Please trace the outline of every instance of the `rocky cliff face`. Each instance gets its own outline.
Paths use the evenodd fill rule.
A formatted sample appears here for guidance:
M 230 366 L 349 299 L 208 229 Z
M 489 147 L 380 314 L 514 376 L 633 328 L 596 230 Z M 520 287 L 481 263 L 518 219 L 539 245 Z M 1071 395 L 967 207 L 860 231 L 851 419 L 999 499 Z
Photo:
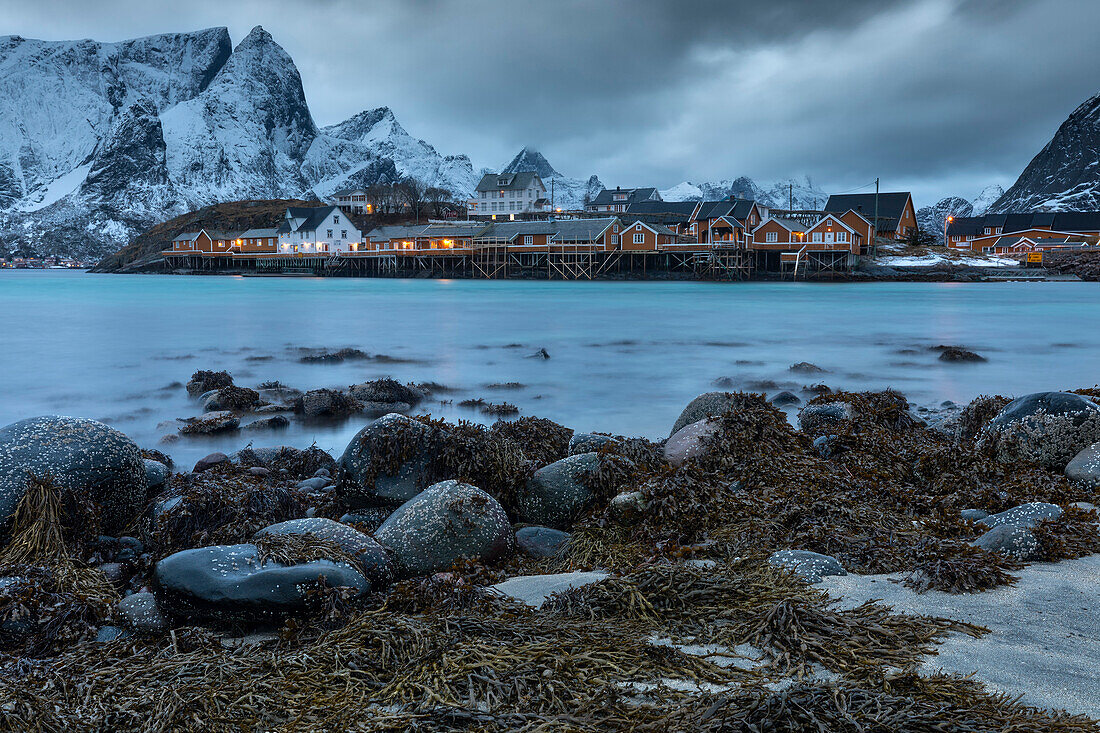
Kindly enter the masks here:
M 1024 211 L 1028 210 L 1077 211 L 1100 209 L 1100 94 L 1081 104 L 1059 128 L 1049 143 L 1037 154 L 1018 179 L 989 209 L 994 212 Z
M 933 205 L 920 208 L 916 213 L 918 226 L 921 230 L 935 237 L 938 244 L 944 244 L 944 227 L 947 217 L 967 217 L 975 215 L 973 204 L 965 199 L 958 197 L 946 197 Z
M 23 246 L 43 252 L 96 256 L 112 251 L 154 223 L 203 206 L 225 201 L 324 196 L 339 188 L 393 181 L 408 175 L 466 197 L 477 178 L 466 156 L 442 156 L 426 142 L 411 138 L 387 108 L 370 110 L 322 131 L 313 120 L 295 63 L 267 32 L 258 26 L 233 49 L 226 28 L 149 37 L 120 43 L 34 41 L 12 36 L 0 38 L 0 240 L 12 248 Z

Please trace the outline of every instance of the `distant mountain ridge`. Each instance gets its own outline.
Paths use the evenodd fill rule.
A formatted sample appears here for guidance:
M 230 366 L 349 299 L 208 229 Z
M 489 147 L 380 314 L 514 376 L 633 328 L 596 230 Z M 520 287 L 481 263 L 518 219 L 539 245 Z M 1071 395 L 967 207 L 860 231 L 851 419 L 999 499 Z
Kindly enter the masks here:
M 598 194 L 604 187 L 597 175 L 591 175 L 587 180 L 567 177 L 558 172 L 540 152 L 527 145 L 514 158 L 501 169 L 501 174 L 512 174 L 522 172 L 536 172 L 547 187 L 547 196 L 552 198 L 554 208 L 568 209 L 583 209 L 584 205 Z
M 777 181 L 769 184 L 759 185 L 750 178 L 742 176 L 737 178 L 696 184 L 686 181 L 671 188 L 660 191 L 662 198 L 667 201 L 680 201 L 719 200 L 734 196 L 738 198 L 751 198 L 770 208 L 804 210 L 819 210 L 823 208 L 828 198 L 828 194 L 815 184 L 809 176 L 798 179 L 794 178 Z
M 443 187 L 464 198 L 478 179 L 467 156 L 442 156 L 429 143 L 411 138 L 386 106 L 364 112 L 336 125 L 318 128 L 309 109 L 298 70 L 285 50 L 258 25 L 233 49 L 227 28 L 154 36 L 117 43 L 36 41 L 14 36 L 0 37 L 0 240 L 10 247 L 24 246 L 61 254 L 96 256 L 113 250 L 156 222 L 215 203 L 251 199 L 307 199 L 327 195 L 341 187 L 370 185 L 414 175 L 426 185 Z

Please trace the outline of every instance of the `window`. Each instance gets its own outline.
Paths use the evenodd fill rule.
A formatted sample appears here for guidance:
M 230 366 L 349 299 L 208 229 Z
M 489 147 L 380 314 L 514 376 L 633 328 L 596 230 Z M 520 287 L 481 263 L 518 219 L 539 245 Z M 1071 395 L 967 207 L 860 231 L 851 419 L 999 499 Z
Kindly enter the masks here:
M 347 230 L 341 230 L 341 239 L 347 239 Z
M 328 239 L 332 239 L 333 237 L 333 230 L 329 229 L 331 230 L 327 230 L 327 234 L 326 238 Z
M 813 232 L 812 237 L 812 242 L 822 242 L 823 237 L 821 232 Z
M 532 245 L 533 243 L 533 235 L 525 235 L 523 241 L 524 245 Z
M 612 245 L 617 247 L 620 243 L 620 236 L 616 234 L 612 234 Z
M 339 218 L 339 216 L 334 216 L 333 218 L 333 222 L 334 224 L 338 224 L 340 223 Z
M 990 227 L 985 227 L 984 232 L 986 235 L 990 235 L 992 232 L 992 228 Z
M 635 233 L 633 236 L 633 240 L 634 244 L 644 244 L 645 240 L 645 236 L 644 233 Z
M 482 191 L 480 195 L 481 200 L 486 198 L 486 192 L 484 191 Z
M 837 242 L 847 242 L 847 232 L 840 231 L 836 233 L 836 238 Z
M 765 241 L 769 243 L 776 243 L 778 240 L 778 233 L 774 231 L 766 232 L 766 236 Z

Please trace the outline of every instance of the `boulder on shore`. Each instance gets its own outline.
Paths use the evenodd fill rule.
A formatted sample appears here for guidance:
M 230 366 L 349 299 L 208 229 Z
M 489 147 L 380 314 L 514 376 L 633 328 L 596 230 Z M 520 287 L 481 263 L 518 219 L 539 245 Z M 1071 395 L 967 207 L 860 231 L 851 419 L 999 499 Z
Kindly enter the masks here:
M 1040 549 L 1038 540 L 1026 525 L 1003 524 L 994 527 L 974 541 L 973 545 L 992 552 L 998 552 L 1018 561 L 1026 561 L 1035 559 Z
M 743 399 L 737 394 L 726 392 L 709 392 L 700 395 L 691 401 L 683 410 L 670 431 L 670 437 L 687 425 L 697 422 L 706 418 L 719 417 L 730 410 L 734 410 L 740 407 Z
M 716 418 L 706 418 L 685 426 L 672 435 L 665 444 L 663 450 L 665 459 L 673 466 L 677 467 L 694 458 L 704 455 L 707 451 L 711 440 L 722 426 Z
M 434 454 L 445 434 L 441 429 L 399 414 L 391 413 L 371 422 L 353 437 L 338 462 L 339 475 L 337 487 L 351 508 L 381 505 L 396 505 L 411 499 L 432 483 L 431 466 Z
M 490 563 L 513 552 L 515 540 L 507 514 L 497 500 L 477 487 L 454 480 L 448 480 L 433 485 L 399 507 L 375 533 L 375 539 L 395 555 L 400 570 L 407 575 L 421 575 L 448 569 L 460 558 L 468 558 Z
M 1095 488 L 1100 487 L 1100 441 L 1080 451 L 1066 466 L 1065 473 L 1068 478 L 1089 488 Z
M 800 576 L 809 583 L 818 583 L 826 576 L 843 576 L 848 574 L 840 562 L 835 557 L 805 550 L 782 550 L 774 553 L 768 558 L 768 562 L 775 566 L 784 568 Z
M 855 412 L 851 405 L 845 402 L 831 402 L 827 403 L 815 403 L 808 405 L 801 410 L 798 417 L 800 428 L 802 432 L 812 436 L 829 435 L 849 424 L 855 418 Z
M 355 561 L 356 568 L 370 581 L 372 588 L 376 589 L 389 584 L 393 580 L 394 572 L 393 561 L 385 549 L 373 538 L 348 525 L 326 518 L 315 517 L 289 520 L 265 527 L 257 532 L 253 538 L 269 535 L 297 535 L 314 538 L 333 543 Z
M 1058 519 L 1063 514 L 1063 510 L 1057 505 L 1046 502 L 1031 502 L 1016 506 L 996 514 L 989 515 L 977 520 L 976 523 L 989 528 L 994 528 L 1005 525 L 1032 528 L 1042 521 L 1050 519 Z
M 168 466 L 161 462 L 150 458 L 145 458 L 143 461 L 145 467 L 146 481 L 148 489 L 159 489 L 164 486 L 169 481 L 170 471 Z
M 610 436 L 597 434 L 585 433 L 574 433 L 571 437 L 568 446 L 568 454 L 573 455 L 590 452 L 596 452 L 606 445 L 616 443 L 615 439 Z
M 517 507 L 524 521 L 557 529 L 567 529 L 577 515 L 590 504 L 594 497 L 593 492 L 584 479 L 599 467 L 598 453 L 591 452 L 569 456 L 541 468 L 534 473 L 517 496 Z
M 1007 463 L 1022 460 L 1036 463 L 1051 470 L 1062 471 L 1079 452 L 1100 440 L 1100 406 L 1087 397 L 1073 393 L 1057 392 L 1033 393 L 1016 399 L 1006 405 L 985 427 L 978 443 L 980 447 L 991 451 L 997 460 Z
M 146 499 L 147 489 L 146 468 L 142 452 L 126 435 L 100 422 L 89 419 L 57 416 L 44 416 L 23 420 L 0 428 L 0 523 L 9 520 L 24 495 L 31 477 L 49 480 L 64 492 L 83 494 L 103 507 L 102 518 L 108 531 L 120 529 L 130 522 Z
M 516 531 L 516 543 L 519 550 L 530 557 L 541 558 L 553 556 L 563 545 L 567 544 L 571 536 L 569 533 L 547 527 L 535 526 L 528 526 Z
M 213 546 L 180 551 L 156 563 L 155 574 L 157 600 L 171 613 L 189 618 L 247 621 L 275 617 L 305 609 L 307 594 L 321 583 L 330 588 L 343 586 L 358 595 L 369 591 L 372 585 L 361 572 L 346 562 L 323 559 L 290 564 L 262 558 L 255 544 Z

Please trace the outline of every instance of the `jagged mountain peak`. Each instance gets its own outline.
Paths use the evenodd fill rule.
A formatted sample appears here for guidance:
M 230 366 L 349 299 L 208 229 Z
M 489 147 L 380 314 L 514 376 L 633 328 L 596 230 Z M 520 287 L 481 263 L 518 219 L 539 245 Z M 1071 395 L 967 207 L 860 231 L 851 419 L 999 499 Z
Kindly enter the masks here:
M 536 172 L 544 181 L 552 178 L 563 178 L 562 174 L 555 170 L 549 162 L 538 150 L 531 146 L 526 146 L 501 170 L 502 174 L 512 174 L 520 172 Z

